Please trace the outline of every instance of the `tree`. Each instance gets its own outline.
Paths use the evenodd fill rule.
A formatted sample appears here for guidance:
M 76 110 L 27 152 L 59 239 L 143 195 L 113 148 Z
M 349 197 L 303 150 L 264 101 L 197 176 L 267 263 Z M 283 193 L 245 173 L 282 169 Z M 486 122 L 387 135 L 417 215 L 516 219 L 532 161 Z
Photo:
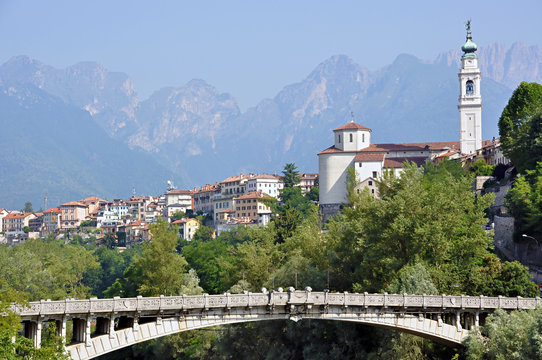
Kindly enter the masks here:
M 535 155 L 540 155 L 542 131 L 541 121 L 540 116 L 534 117 L 542 111 L 542 85 L 534 83 L 521 82 L 512 95 L 502 113 L 498 124 L 502 147 L 504 153 L 521 172 L 525 170 L 534 168 L 536 161 L 541 159 Z
M 480 159 L 476 160 L 471 164 L 469 168 L 469 172 L 470 172 L 477 176 L 490 176 L 492 175 L 495 168 L 495 165 L 490 165 L 486 163 L 484 159 Z
M 501 309 L 499 309 L 487 317 L 485 326 L 480 330 L 475 330 L 471 332 L 465 342 L 466 348 L 466 358 L 470 360 L 515 359 L 538 359 L 542 358 L 542 309 L 515 311 L 507 312 Z
M 284 167 L 283 171 L 282 172 L 283 176 L 281 176 L 281 179 L 284 183 L 284 187 L 287 188 L 293 187 L 296 185 L 300 183 L 300 178 L 299 173 L 295 164 L 296 163 L 287 163 Z
M 23 207 L 22 212 L 28 213 L 32 213 L 34 212 L 32 204 L 32 202 L 28 201 L 26 203 L 25 201 L 24 209 Z
M 179 220 L 185 217 L 186 215 L 186 213 L 180 210 L 178 210 L 174 212 L 170 219 L 171 219 L 171 222 L 173 222 L 177 220 Z
M 522 234 L 527 234 L 538 239 L 542 237 L 542 162 L 538 162 L 536 168 L 532 170 L 525 170 L 525 175 L 519 175 L 516 180 L 513 187 L 511 188 L 506 196 L 505 200 L 510 213 L 515 218 L 515 238 L 520 241 Z

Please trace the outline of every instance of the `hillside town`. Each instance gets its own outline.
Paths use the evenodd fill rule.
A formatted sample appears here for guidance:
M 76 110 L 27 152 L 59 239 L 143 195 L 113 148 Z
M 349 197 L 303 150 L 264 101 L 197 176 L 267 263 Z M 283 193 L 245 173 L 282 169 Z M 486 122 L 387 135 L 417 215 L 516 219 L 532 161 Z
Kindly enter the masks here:
M 29 238 L 46 238 L 52 235 L 64 237 L 80 233 L 97 235 L 98 242 L 107 234 L 113 234 L 117 239 L 117 244 L 122 247 L 149 240 L 149 225 L 163 219 L 174 225 L 179 226 L 179 236 L 189 242 L 201 224 L 214 227 L 216 235 L 239 225 L 256 226 L 266 225 L 273 215 L 270 206 L 263 203 L 261 199 L 278 198 L 284 183 L 278 175 L 250 173 L 231 176 L 214 184 L 209 184 L 189 190 L 176 189 L 170 180 L 164 194 L 133 196 L 129 199 L 116 198 L 109 200 L 94 196 L 68 202 L 37 212 L 0 208 L 0 243 L 11 244 L 22 242 Z M 298 185 L 303 193 L 308 192 L 316 185 L 317 173 L 301 173 Z
M 285 185 L 282 177 L 275 174 L 241 174 L 227 178 L 214 184 L 208 184 L 190 189 L 176 189 L 172 182 L 168 180 L 166 192 L 159 195 L 134 195 L 129 199 L 116 198 L 109 200 L 94 196 L 67 202 L 40 212 L 0 209 L 0 243 L 14 244 L 32 238 L 56 236 L 69 238 L 73 234 L 95 234 L 98 244 L 108 234 L 113 235 L 117 246 L 124 247 L 150 240 L 149 225 L 163 219 L 172 225 L 179 227 L 179 237 L 190 242 L 201 225 L 213 227 L 215 237 L 238 226 L 266 226 L 276 214 L 267 200 L 274 199 L 279 202 Z M 320 213 L 323 221 L 338 214 L 347 198 L 348 169 L 354 169 L 358 192 L 365 187 L 374 197 L 379 198 L 378 185 L 387 172 L 398 177 L 407 163 L 421 166 L 428 162 L 438 163 L 447 159 L 460 161 L 464 168 L 478 161 L 491 165 L 509 166 L 510 160 L 504 156 L 499 139 L 482 140 L 482 113 L 481 74 L 478 64 L 477 45 L 473 42 L 469 22 L 466 42 L 462 47 L 461 68 L 459 72 L 460 88 L 459 104 L 460 132 L 459 141 L 377 144 L 370 143 L 372 130 L 355 122 L 353 116 L 351 121 L 333 130 L 334 144 L 319 153 L 319 173 L 296 173 L 297 179 L 296 184 L 305 195 L 314 187 L 318 188 Z M 473 191 L 481 191 L 485 181 L 491 178 L 487 176 L 475 181 Z

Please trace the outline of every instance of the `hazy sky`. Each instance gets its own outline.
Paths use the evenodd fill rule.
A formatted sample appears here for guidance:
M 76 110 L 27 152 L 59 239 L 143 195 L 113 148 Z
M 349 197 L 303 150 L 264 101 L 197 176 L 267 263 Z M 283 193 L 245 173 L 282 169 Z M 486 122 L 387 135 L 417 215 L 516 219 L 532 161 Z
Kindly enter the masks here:
M 474 41 L 480 46 L 498 42 L 509 45 L 517 41 L 542 47 L 542 0 L 503 0 L 407 1 L 403 0 L 359 1 L 259 1 L 122 1 L 118 0 L 66 1 L 49 0 L 45 1 L 0 0 L 0 64 L 17 55 L 27 55 L 59 69 L 83 61 L 98 61 L 110 70 L 125 72 L 133 79 L 141 99 L 145 99 L 154 91 L 165 86 L 181 86 L 191 79 L 200 78 L 237 98 L 240 106 L 245 109 L 265 97 L 273 97 L 284 86 L 301 80 L 322 61 L 335 54 L 345 54 L 361 65 L 373 70 L 391 63 L 399 53 L 409 53 L 424 59 L 433 59 L 441 52 L 461 46 L 465 39 L 464 20 L 471 18 Z

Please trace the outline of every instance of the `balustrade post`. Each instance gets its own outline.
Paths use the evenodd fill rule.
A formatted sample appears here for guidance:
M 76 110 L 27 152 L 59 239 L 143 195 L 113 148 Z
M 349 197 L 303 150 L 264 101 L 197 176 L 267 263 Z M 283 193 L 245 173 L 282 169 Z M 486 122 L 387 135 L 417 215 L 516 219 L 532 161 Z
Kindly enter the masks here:
M 204 300 L 204 310 L 207 311 L 209 310 L 209 302 L 208 298 L 209 294 L 205 294 L 207 293 L 203 294 Z
M 458 310 L 455 315 L 455 323 L 457 331 L 461 331 L 462 330 L 461 321 L 461 314 Z
M 388 298 L 387 300 L 388 294 L 387 292 L 384 292 L 383 304 L 383 308 L 387 308 Z
M 85 324 L 85 330 L 84 334 L 85 338 L 85 342 L 86 346 L 92 346 L 91 337 L 91 319 L 89 315 L 86 319 Z
M 422 294 L 422 307 L 425 311 L 427 305 L 426 304 L 426 294 Z
M 480 326 L 479 321 L 479 314 L 481 313 L 477 312 L 475 314 L 475 324 L 474 322 L 475 327 L 479 327 Z
M 437 314 L 437 321 L 438 327 L 442 327 L 443 326 L 443 322 L 441 314 Z

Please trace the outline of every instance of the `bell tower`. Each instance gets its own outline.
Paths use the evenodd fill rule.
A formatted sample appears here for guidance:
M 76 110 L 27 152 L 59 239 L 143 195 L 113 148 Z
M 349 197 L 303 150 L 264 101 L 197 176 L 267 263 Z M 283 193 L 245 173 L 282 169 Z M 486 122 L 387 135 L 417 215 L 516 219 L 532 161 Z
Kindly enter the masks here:
M 458 107 L 460 115 L 460 150 L 462 154 L 469 154 L 474 153 L 482 147 L 481 117 L 482 101 L 480 87 L 481 77 L 481 73 L 478 67 L 478 59 L 476 54 L 477 46 L 472 40 L 471 29 L 470 27 L 471 23 L 469 19 L 466 24 L 467 35 L 465 44 L 462 47 L 463 54 L 461 58 L 462 66 L 458 74 L 460 85 L 460 91 Z

